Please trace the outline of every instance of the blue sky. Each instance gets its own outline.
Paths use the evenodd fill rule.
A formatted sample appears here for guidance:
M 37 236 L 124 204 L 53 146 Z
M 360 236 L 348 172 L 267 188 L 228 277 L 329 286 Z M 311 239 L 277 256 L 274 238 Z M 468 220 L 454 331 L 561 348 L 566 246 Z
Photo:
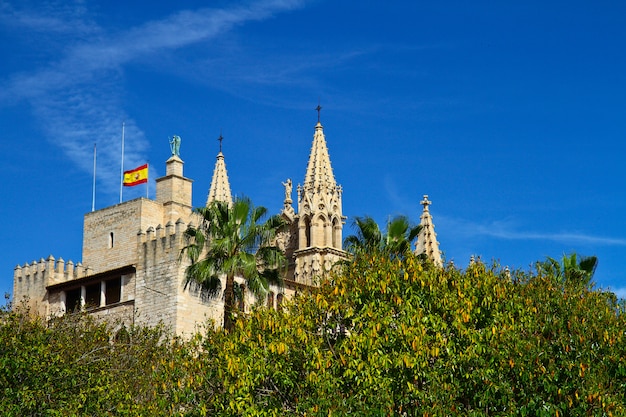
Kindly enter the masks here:
M 136 2 L 0 0 L 0 105 L 2 188 L 0 292 L 11 292 L 14 266 L 49 256 L 81 260 L 83 214 L 91 210 L 93 146 L 98 143 L 97 209 L 118 203 L 121 126 L 125 122 L 125 168 L 151 163 L 150 195 L 154 199 L 154 178 L 162 175 L 169 152 L 168 137 L 179 134 L 186 176 L 194 179 L 194 205 L 205 203 L 221 132 L 232 190 L 277 213 L 282 208 L 283 180 L 303 181 L 319 104 L 336 179 L 344 188 L 344 212 L 349 218 L 343 236 L 350 234 L 353 216 L 370 215 L 383 224 L 389 215 L 404 214 L 419 222 L 422 194 L 429 194 L 436 230 L 445 258 L 465 267 L 471 255 L 527 271 L 535 261 L 568 253 L 599 256 L 596 283 L 626 296 L 626 172 L 624 139 L 626 135 L 626 3 L 569 1 L 486 2 L 344 1 L 300 0 Z M 124 201 L 144 195 L 147 190 L 142 186 L 124 190 Z

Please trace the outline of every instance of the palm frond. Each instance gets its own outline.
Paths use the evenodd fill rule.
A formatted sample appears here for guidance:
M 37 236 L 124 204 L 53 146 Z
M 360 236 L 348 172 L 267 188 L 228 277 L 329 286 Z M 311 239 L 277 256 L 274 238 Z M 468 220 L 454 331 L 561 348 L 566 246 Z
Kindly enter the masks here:
M 225 280 L 224 327 L 232 323 L 229 318 L 232 311 L 232 296 L 235 284 L 234 277 L 241 277 L 246 281 L 246 285 L 256 296 L 264 296 L 270 283 L 281 283 L 279 271 L 283 264 L 284 254 L 272 244 L 278 229 L 284 226 L 284 220 L 279 216 L 273 216 L 263 222 L 268 210 L 263 207 L 255 207 L 247 197 L 238 197 L 231 204 L 217 201 L 196 210 L 202 219 L 202 224 L 196 228 L 189 228 L 186 234 L 189 244 L 182 250 L 192 263 L 186 270 L 186 287 L 192 283 L 200 285 L 206 290 L 217 296 L 222 280 Z

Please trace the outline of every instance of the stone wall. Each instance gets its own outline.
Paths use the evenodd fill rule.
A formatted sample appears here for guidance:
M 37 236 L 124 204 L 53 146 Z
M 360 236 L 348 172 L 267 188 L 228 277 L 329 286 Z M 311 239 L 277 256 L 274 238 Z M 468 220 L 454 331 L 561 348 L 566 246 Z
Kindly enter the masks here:
M 148 226 L 161 224 L 163 220 L 163 206 L 155 201 L 144 198 L 140 198 L 85 214 L 83 236 L 83 262 L 88 265 L 97 273 L 137 263 L 136 238 L 138 230 L 145 230 Z
M 165 227 L 159 225 L 155 228 L 151 227 L 137 235 L 137 249 L 138 257 L 136 283 L 136 319 L 138 323 L 149 325 L 164 324 L 177 334 L 190 334 L 209 319 L 213 319 L 220 322 L 223 305 L 220 299 L 206 297 L 192 285 L 185 289 L 185 270 L 189 264 L 186 258 L 180 254 L 186 242 L 183 235 L 187 225 L 181 218 L 175 224 L 167 223 Z

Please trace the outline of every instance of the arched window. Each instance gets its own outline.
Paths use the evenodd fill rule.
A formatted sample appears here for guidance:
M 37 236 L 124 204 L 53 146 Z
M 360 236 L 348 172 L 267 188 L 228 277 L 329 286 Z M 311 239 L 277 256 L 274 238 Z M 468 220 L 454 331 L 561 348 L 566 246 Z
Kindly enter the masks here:
M 283 300 L 284 296 L 282 293 L 279 293 L 276 297 L 276 306 L 279 311 L 282 307 Z
M 310 247 L 311 245 L 311 222 L 309 217 L 307 215 L 305 218 L 305 229 L 306 243 L 306 247 Z
M 271 309 L 275 308 L 274 307 L 274 296 L 275 296 L 274 292 L 272 292 L 270 291 L 267 296 L 267 307 Z
M 327 225 L 326 217 L 320 214 L 317 218 L 314 234 L 315 236 L 316 246 L 326 246 L 330 239 L 326 234 L 327 230 L 326 223 Z
M 333 218 L 332 229 L 332 247 L 334 248 L 341 249 L 340 227 L 337 218 L 335 218 L 334 220 Z
M 130 333 L 127 330 L 125 325 L 121 325 L 123 326 L 115 333 L 114 337 L 114 341 L 118 343 L 130 343 L 131 339 Z
M 110 232 L 109 237 L 109 248 L 113 248 L 114 244 L 114 233 L 112 232 Z

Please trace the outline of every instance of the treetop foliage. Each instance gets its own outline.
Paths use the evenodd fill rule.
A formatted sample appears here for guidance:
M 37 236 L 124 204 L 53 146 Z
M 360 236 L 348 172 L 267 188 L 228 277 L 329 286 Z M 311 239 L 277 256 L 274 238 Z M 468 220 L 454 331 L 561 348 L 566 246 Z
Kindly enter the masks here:
M 401 257 L 406 255 L 411 252 L 412 248 L 411 246 L 417 237 L 422 228 L 420 225 L 412 225 L 408 217 L 402 215 L 398 215 L 388 221 L 385 230 L 381 231 L 378 225 L 374 219 L 368 216 L 354 218 L 353 228 L 355 229 L 355 234 L 347 236 L 343 243 L 347 251 L 354 254 L 362 252 L 367 253 L 381 252 L 393 257 Z
M 593 289 L 591 284 L 582 286 L 541 268 L 536 273 L 517 271 L 509 272 L 477 262 L 462 271 L 450 265 L 442 269 L 412 255 L 392 259 L 384 254 L 358 253 L 352 262 L 308 292 L 302 292 L 279 311 L 261 308 L 236 321 L 230 333 L 208 328 L 190 340 L 173 338 L 159 329 L 128 329 L 129 336 L 113 339 L 110 327 L 87 320 L 63 319 L 50 325 L 5 311 L 0 322 L 0 387 L 4 387 L 0 407 L 11 415 L 191 415 L 308 416 L 377 415 L 437 416 L 626 416 L 626 366 L 625 305 L 612 294 Z

